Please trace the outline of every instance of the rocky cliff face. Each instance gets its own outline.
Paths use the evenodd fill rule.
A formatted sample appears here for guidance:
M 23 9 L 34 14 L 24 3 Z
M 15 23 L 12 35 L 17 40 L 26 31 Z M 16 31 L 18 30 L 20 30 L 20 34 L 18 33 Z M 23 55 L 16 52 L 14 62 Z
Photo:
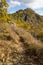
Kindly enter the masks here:
M 2 24 L 3 30 L 3 32 L 0 28 L 0 65 L 43 65 L 43 44 L 32 36 L 31 34 L 22 28 L 17 27 L 16 24 L 11 22 L 11 23 L 8 22 L 4 24 L 8 25 L 7 26 L 7 28 L 4 28 Z M 1 27 L 1 26 L 0 25 L 0 27 Z
M 23 20 L 31 23 L 31 22 L 34 23 L 39 23 L 41 20 L 41 16 L 34 12 L 32 9 L 28 8 L 26 9 L 17 11 L 17 12 L 12 14 L 14 18 L 15 19 L 19 18 Z

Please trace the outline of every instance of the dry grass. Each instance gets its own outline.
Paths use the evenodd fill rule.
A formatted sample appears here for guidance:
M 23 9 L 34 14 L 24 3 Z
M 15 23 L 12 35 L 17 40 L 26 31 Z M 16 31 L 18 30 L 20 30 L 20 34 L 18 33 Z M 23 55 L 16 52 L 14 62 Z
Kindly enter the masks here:
M 16 27 L 15 25 L 11 23 L 12 24 L 8 23 L 8 29 L 7 30 L 8 34 L 4 33 L 4 34 L 4 36 L 3 35 L 3 34 L 1 35 L 2 37 L 1 39 L 0 37 L 0 65 L 43 65 L 43 44 L 32 36 L 32 35 L 23 29 L 21 28 Z M 5 37 L 4 39 L 3 37 Z M 9 39 L 10 37 L 10 41 Z M 8 35 L 8 36 L 7 37 L 7 35 Z M 7 40 L 7 38 L 8 38 L 8 39 Z

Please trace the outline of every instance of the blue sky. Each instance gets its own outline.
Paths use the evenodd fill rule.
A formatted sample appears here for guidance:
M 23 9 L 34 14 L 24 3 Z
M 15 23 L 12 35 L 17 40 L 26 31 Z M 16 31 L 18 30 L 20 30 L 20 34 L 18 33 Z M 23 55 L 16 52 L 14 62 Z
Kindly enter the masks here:
M 9 5 L 8 9 L 8 13 L 12 13 L 16 12 L 16 11 L 21 9 L 30 8 L 34 10 L 36 12 L 41 15 L 43 15 L 43 0 L 7 0 L 7 1 Z

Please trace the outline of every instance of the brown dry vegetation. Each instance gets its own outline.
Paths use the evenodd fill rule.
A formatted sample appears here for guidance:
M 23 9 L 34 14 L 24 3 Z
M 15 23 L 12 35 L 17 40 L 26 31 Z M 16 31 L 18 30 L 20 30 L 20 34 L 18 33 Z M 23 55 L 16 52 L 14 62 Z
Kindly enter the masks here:
M 0 65 L 43 65 L 43 44 L 38 40 L 33 37 L 30 33 L 23 29 L 16 26 L 14 23 L 10 22 L 9 24 L 9 22 L 4 24 L 7 24 L 8 27 L 6 28 L 7 27 L 0 29 Z M 3 25 L 2 26 L 3 28 Z M 0 25 L 0 27 L 1 27 L 1 26 Z

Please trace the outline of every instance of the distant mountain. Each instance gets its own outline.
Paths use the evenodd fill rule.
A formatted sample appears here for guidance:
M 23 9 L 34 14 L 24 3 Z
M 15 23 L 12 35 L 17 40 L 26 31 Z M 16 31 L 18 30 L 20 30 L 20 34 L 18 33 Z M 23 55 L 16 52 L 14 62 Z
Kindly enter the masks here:
M 17 12 L 12 14 L 12 15 L 14 19 L 18 19 L 18 18 L 24 21 L 25 21 L 35 24 L 41 21 L 41 16 L 34 12 L 32 9 L 28 8 L 26 9 L 17 11 Z

